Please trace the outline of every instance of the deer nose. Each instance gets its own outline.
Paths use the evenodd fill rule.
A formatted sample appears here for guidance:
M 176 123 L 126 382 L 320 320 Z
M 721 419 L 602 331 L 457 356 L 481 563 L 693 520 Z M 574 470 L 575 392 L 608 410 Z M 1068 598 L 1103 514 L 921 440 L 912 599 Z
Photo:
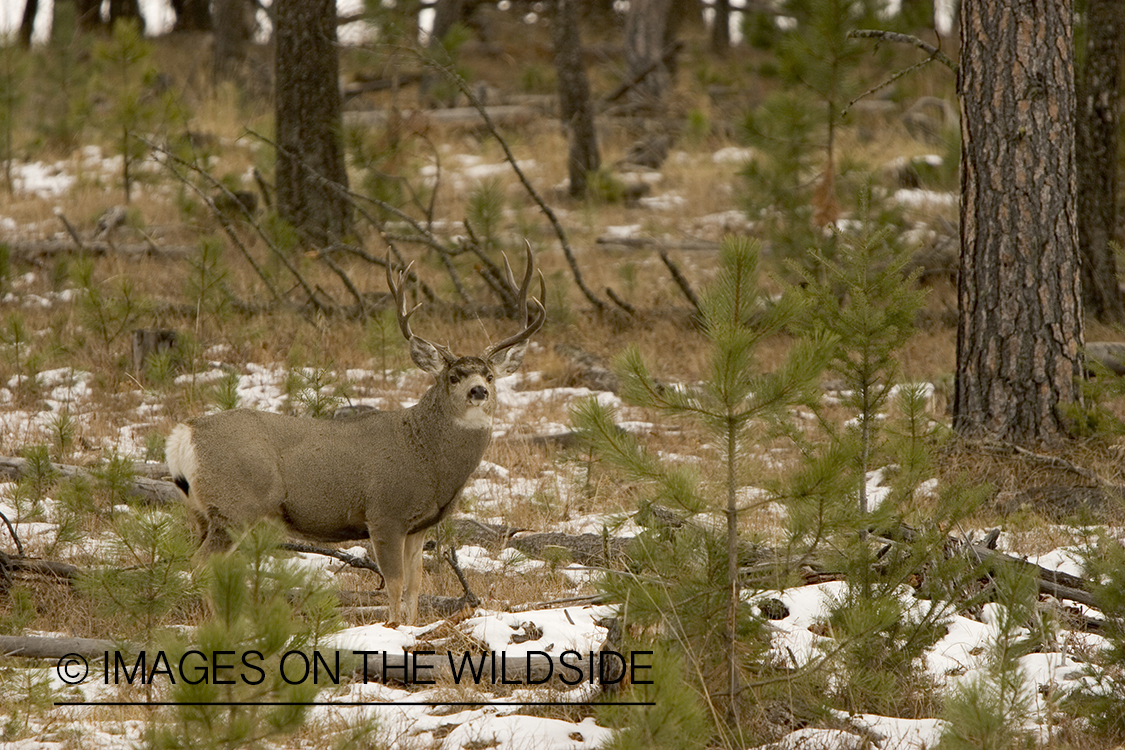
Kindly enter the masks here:
M 475 402 L 482 402 L 488 399 L 488 389 L 482 385 L 477 385 L 469 390 L 469 399 Z

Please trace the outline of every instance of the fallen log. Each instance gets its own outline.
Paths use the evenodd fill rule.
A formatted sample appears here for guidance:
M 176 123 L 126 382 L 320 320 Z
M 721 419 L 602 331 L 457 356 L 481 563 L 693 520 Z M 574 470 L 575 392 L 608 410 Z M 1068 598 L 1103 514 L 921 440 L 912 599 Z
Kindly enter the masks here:
M 100 639 L 35 636 L 0 636 L 0 656 L 17 656 L 29 658 L 58 659 L 72 655 L 76 655 L 88 658 L 102 657 L 105 652 L 116 650 L 117 646 L 113 641 Z
M 187 245 L 158 245 L 154 243 L 125 243 L 117 244 L 99 240 L 83 240 L 79 247 L 71 237 L 40 240 L 16 239 L 7 241 L 12 259 L 38 265 L 55 256 L 80 252 L 96 255 L 109 255 L 114 254 L 126 257 L 152 257 L 185 258 L 199 251 L 196 247 Z
M 0 550 L 0 576 L 12 572 L 22 572 L 64 579 L 69 582 L 76 578 L 81 572 L 80 568 L 71 564 L 58 561 L 31 558 L 21 555 L 12 556 Z
M 138 476 L 133 478 L 133 485 L 130 491 L 131 496 L 148 503 L 159 504 L 183 501 L 183 494 L 172 482 L 143 476 Z M 27 472 L 27 461 L 23 458 L 8 456 L 0 456 L 0 475 L 14 481 L 19 481 Z M 72 465 L 51 463 L 51 469 L 63 478 L 72 478 L 78 476 L 91 476 L 90 469 Z

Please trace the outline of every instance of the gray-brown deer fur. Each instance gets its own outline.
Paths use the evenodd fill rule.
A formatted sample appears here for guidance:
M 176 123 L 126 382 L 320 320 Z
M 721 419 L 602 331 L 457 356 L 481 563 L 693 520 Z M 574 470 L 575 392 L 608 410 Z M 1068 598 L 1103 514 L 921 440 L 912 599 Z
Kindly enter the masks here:
M 416 619 L 424 531 L 448 515 L 468 479 L 479 464 L 491 438 L 491 423 L 496 404 L 494 380 L 516 372 L 521 363 L 530 337 L 542 326 L 546 313 L 541 301 L 531 299 L 536 317 L 528 324 L 527 293 L 533 275 L 531 250 L 519 295 L 524 327 L 519 333 L 493 346 L 479 356 L 458 357 L 446 348 L 411 334 L 403 290 L 407 269 L 393 279 L 388 261 L 387 281 L 396 303 L 401 330 L 409 342 L 412 361 L 436 380 L 415 406 L 395 411 L 376 411 L 347 418 L 322 420 L 240 409 L 210 414 L 175 426 L 169 438 L 166 451 L 172 478 L 185 493 L 205 552 L 222 551 L 230 545 L 229 529 L 272 517 L 283 522 L 295 535 L 330 543 L 369 538 L 390 599 L 390 620 L 412 622 Z M 508 268 L 509 282 L 515 292 L 515 282 Z

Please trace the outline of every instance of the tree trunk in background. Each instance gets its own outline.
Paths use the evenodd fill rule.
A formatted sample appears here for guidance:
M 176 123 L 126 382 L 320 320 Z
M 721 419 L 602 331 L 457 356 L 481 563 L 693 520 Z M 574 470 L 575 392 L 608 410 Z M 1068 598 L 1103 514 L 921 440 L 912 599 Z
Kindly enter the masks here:
M 176 14 L 176 20 L 172 32 L 187 32 L 210 31 L 212 27 L 211 10 L 208 0 L 172 0 L 171 4 Z
M 1083 300 L 1087 311 L 1101 321 L 1108 323 L 1125 323 L 1125 305 L 1119 285 L 1114 251 L 1110 244 L 1116 230 L 1116 214 L 1120 72 L 1125 54 L 1122 32 L 1125 27 L 1125 6 L 1117 0 L 1088 0 L 1086 7 L 1086 40 L 1085 59 L 1077 80 L 1078 96 L 1077 139 L 1079 244 L 1082 261 Z
M 27 0 L 22 17 L 18 35 L 18 39 L 21 47 L 25 49 L 29 49 L 31 45 L 34 21 L 39 9 L 39 0 Z
M 434 15 L 431 33 L 431 43 L 441 41 L 455 23 L 462 21 L 464 0 L 436 0 L 434 8 Z
M 79 31 L 86 32 L 92 31 L 102 25 L 100 13 L 101 4 L 100 0 L 74 0 L 76 12 L 76 24 Z
M 343 156 L 341 132 L 342 122 L 338 51 L 336 33 L 336 9 L 334 0 L 285 0 L 278 4 L 275 18 L 276 72 L 277 207 L 281 216 L 314 244 L 328 244 L 351 230 L 350 203 L 337 191 L 323 184 L 325 180 L 346 188 L 348 183 Z
M 117 20 L 124 20 L 133 19 L 137 20 L 139 28 L 143 36 L 146 26 L 144 18 L 140 12 L 139 0 L 109 0 L 109 24 L 111 28 Z
M 712 53 L 723 57 L 729 52 L 731 43 L 730 32 L 730 5 L 729 0 L 714 0 L 713 6 L 714 14 L 710 38 L 710 48 Z
M 1077 241 L 1072 10 L 1069 0 L 974 0 L 961 7 L 961 57 L 958 78 L 962 131 L 961 248 L 954 430 L 969 438 L 993 438 L 1029 447 L 1057 443 L 1068 431 L 1061 407 L 1081 401 L 1083 321 Z
M 248 0 L 215 0 L 212 8 L 214 33 L 213 56 L 213 76 L 216 83 L 231 81 L 240 84 L 245 83 L 247 51 L 253 28 L 253 15 L 255 6 Z M 284 0 L 277 6 L 281 7 L 297 0 Z M 206 0 L 184 0 L 189 1 L 206 3 Z
M 568 172 L 570 182 L 569 193 L 572 197 L 583 197 L 586 191 L 587 173 L 598 169 L 600 164 L 593 110 L 590 101 L 589 85 L 584 65 L 575 3 L 581 0 L 557 0 L 552 30 L 560 103 L 561 124 L 569 139 Z
M 664 93 L 670 85 L 671 77 L 668 69 L 664 62 L 667 22 L 672 0 L 631 0 L 625 23 L 625 57 L 628 77 L 639 81 L 629 90 L 629 99 L 633 104 L 649 110 L 659 110 Z

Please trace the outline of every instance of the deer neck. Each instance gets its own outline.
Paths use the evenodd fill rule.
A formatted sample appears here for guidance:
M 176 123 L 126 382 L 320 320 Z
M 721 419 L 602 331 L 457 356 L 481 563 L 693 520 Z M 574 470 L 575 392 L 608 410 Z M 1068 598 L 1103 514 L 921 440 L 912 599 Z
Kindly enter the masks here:
M 471 461 L 474 468 L 490 442 L 492 430 L 491 417 L 486 421 L 465 419 L 460 417 L 439 386 L 434 386 L 427 391 L 418 403 L 409 409 L 408 422 L 415 440 L 420 444 L 435 451 L 435 455 L 447 457 L 456 462 Z

